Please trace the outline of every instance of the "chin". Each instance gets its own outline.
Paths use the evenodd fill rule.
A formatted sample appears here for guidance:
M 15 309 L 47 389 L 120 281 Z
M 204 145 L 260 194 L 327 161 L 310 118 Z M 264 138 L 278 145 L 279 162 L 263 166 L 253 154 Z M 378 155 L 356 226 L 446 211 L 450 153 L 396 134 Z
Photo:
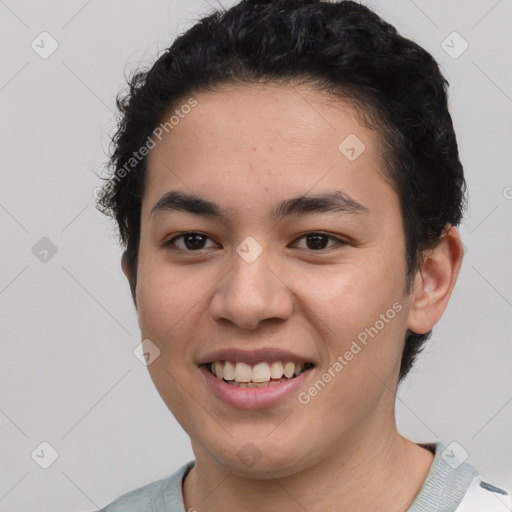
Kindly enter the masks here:
M 230 443 L 223 443 L 216 451 L 213 445 L 209 444 L 208 455 L 218 464 L 227 470 L 239 476 L 253 479 L 264 480 L 287 477 L 308 469 L 313 463 L 310 457 L 304 453 L 305 449 L 302 442 L 293 442 L 290 438 L 286 447 L 281 443 L 278 449 L 273 441 L 265 443 L 264 439 L 253 442 L 247 441 L 239 442 L 232 439 Z

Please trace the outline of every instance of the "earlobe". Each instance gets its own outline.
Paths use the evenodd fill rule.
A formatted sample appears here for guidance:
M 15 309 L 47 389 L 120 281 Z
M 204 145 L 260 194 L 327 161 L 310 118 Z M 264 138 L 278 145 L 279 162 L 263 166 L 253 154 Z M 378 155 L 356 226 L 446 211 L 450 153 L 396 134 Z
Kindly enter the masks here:
M 132 296 L 132 299 L 136 309 L 137 309 L 135 286 L 135 282 L 134 277 L 132 274 L 128 260 L 127 252 L 124 250 L 121 260 L 121 264 L 122 270 L 128 280 Z
M 124 273 L 128 280 L 130 280 L 130 273 L 129 268 L 127 254 L 126 252 L 127 251 L 123 252 L 121 260 L 121 265 L 123 273 Z
M 407 326 L 410 331 L 419 334 L 428 333 L 439 320 L 446 308 L 457 279 L 463 257 L 463 249 L 459 232 L 455 226 L 451 226 L 436 247 L 425 253 L 423 263 L 421 267 L 416 274 L 412 293 L 412 302 Z

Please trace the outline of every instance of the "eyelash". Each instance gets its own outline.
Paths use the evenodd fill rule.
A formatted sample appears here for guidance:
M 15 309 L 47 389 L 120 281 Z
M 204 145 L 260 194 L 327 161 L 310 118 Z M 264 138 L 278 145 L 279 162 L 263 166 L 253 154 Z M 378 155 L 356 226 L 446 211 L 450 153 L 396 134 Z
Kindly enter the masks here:
M 178 248 L 174 245 L 175 241 L 184 237 L 188 235 L 199 235 L 211 240 L 213 240 L 210 237 L 200 232 L 191 231 L 193 232 L 184 232 L 174 237 L 168 241 L 164 243 L 164 246 L 172 250 L 175 250 L 187 253 L 199 253 L 202 251 L 207 250 L 205 249 L 191 250 Z M 349 242 L 340 238 L 321 232 L 314 232 L 308 232 L 298 237 L 295 241 L 298 241 L 304 239 L 310 235 L 319 235 L 338 242 L 338 244 L 347 245 Z M 330 248 L 318 249 L 319 250 L 307 249 L 301 249 L 301 250 L 310 252 L 319 253 L 326 252 L 333 248 L 331 246 Z

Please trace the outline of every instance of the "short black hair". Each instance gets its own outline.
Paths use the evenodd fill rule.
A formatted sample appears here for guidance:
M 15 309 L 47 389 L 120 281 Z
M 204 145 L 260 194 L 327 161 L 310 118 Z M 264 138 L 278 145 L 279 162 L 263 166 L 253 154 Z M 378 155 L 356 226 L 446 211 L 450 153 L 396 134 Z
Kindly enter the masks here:
M 97 199 L 97 209 L 115 219 L 131 275 L 130 284 L 134 303 L 141 220 L 141 207 L 145 186 L 147 156 L 140 157 L 139 152 L 168 113 L 191 95 L 204 91 L 214 91 L 223 85 L 286 84 L 307 84 L 350 102 L 360 114 L 367 126 L 376 129 L 383 144 L 385 177 L 399 196 L 406 248 L 407 276 L 406 294 L 411 292 L 414 275 L 421 264 L 423 251 L 435 247 L 450 226 L 457 226 L 462 218 L 466 204 L 466 186 L 447 99 L 448 84 L 434 58 L 416 43 L 399 35 L 396 29 L 368 8 L 353 1 L 327 2 L 320 0 L 243 0 L 229 9 L 219 9 L 200 19 L 163 52 L 148 71 L 138 70 L 127 79 L 129 88 L 117 95 L 118 123 L 108 164 L 111 171 Z M 399 382 L 407 375 L 432 331 L 421 335 L 408 330 L 400 367 Z

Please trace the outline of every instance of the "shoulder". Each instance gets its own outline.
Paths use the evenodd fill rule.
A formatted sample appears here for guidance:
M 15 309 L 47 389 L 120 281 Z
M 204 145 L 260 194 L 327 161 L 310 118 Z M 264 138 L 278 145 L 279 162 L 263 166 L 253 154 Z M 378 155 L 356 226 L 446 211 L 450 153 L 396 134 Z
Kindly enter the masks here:
M 103 508 L 98 512 L 129 512 L 133 511 L 142 512 L 157 512 L 162 510 L 163 506 L 171 503 L 175 506 L 182 506 L 183 500 L 181 488 L 183 478 L 193 465 L 193 462 L 189 462 L 180 468 L 173 474 L 165 478 L 150 483 L 132 490 L 122 495 Z
M 479 476 L 476 476 L 473 480 L 455 512 L 480 512 L 484 510 L 487 512 L 510 512 L 512 509 L 512 497 L 509 492 L 501 488 L 488 483 Z
M 491 484 L 480 475 L 476 468 L 466 462 L 462 462 L 465 458 L 463 451 L 460 458 L 456 444 L 452 443 L 446 447 L 441 442 L 420 444 L 431 450 L 435 456 L 431 467 L 424 484 L 408 512 L 430 512 L 434 510 L 445 512 L 512 512 L 512 503 L 510 493 L 503 489 Z
M 123 512 L 131 510 L 136 510 L 140 512 L 153 512 L 152 502 L 155 495 L 157 495 L 172 477 L 168 477 L 137 488 L 126 493 L 116 499 L 108 505 L 100 510 L 100 512 Z

